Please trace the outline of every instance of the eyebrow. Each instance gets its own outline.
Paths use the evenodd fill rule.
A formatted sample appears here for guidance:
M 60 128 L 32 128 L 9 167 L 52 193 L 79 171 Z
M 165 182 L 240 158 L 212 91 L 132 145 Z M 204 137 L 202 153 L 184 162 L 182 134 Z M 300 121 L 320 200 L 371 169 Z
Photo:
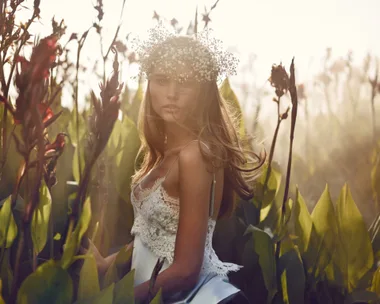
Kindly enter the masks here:
M 151 76 L 156 77 L 160 77 L 169 78 L 169 76 L 165 74 L 161 73 L 152 73 Z
M 181 81 L 185 81 L 190 82 L 194 81 L 194 79 L 190 77 L 178 77 L 178 80 Z

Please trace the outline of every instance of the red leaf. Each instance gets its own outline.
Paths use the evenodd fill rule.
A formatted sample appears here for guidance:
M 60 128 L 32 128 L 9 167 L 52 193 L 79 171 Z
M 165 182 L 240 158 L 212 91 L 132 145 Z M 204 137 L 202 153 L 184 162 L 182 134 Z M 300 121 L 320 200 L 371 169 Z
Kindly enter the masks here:
M 55 141 L 53 143 L 45 145 L 45 151 L 47 151 L 52 150 L 61 152 L 63 149 L 65 145 L 65 138 L 66 134 L 62 133 L 59 133 L 56 137 Z
M 54 114 L 50 107 L 48 107 L 45 103 L 41 103 L 39 104 L 38 105 L 38 109 L 42 117 L 43 123 L 50 119 L 54 116 Z

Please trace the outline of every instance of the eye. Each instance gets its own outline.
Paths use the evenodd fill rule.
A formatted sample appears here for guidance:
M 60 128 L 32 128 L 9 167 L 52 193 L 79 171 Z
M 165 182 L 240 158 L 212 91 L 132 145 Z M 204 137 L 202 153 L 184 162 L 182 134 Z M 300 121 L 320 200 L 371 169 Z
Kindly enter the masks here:
M 195 84 L 195 82 L 191 80 L 181 80 L 180 79 L 179 84 L 182 88 L 193 88 Z
M 154 76 L 153 81 L 159 85 L 164 86 L 162 85 L 167 85 L 169 81 L 169 78 L 164 76 L 157 76 L 159 77 L 155 77 Z

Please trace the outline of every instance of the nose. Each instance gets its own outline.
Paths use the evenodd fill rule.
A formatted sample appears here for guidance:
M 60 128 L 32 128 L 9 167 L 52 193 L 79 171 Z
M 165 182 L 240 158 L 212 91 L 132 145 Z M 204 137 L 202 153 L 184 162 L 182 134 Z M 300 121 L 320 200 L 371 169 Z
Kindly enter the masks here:
M 178 87 L 176 82 L 171 80 L 167 88 L 167 98 L 170 100 L 177 100 L 178 98 Z

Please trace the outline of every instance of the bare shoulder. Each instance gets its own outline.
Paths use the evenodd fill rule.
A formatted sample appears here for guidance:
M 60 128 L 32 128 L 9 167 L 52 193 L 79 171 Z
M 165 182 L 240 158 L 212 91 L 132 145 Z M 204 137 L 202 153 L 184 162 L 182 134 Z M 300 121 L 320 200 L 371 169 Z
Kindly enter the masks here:
M 201 151 L 200 145 L 204 145 L 204 148 L 208 149 L 208 145 L 203 142 L 196 140 L 187 145 L 184 149 L 180 151 L 179 156 L 179 167 L 183 169 L 191 169 L 195 171 L 199 171 L 196 169 L 202 169 L 199 166 L 205 169 L 207 165 L 207 163 L 203 156 L 203 155 Z
M 187 216 L 192 213 L 198 220 L 203 219 L 206 223 L 209 215 L 210 189 L 213 178 L 213 172 L 210 161 L 207 160 L 203 155 L 201 149 L 206 148 L 206 146 L 202 147 L 199 141 L 195 141 L 190 144 L 181 151 L 179 157 L 179 185 L 181 212 Z M 214 214 L 218 214 L 223 192 L 223 169 L 216 171 L 216 184 L 214 202 L 215 200 Z

